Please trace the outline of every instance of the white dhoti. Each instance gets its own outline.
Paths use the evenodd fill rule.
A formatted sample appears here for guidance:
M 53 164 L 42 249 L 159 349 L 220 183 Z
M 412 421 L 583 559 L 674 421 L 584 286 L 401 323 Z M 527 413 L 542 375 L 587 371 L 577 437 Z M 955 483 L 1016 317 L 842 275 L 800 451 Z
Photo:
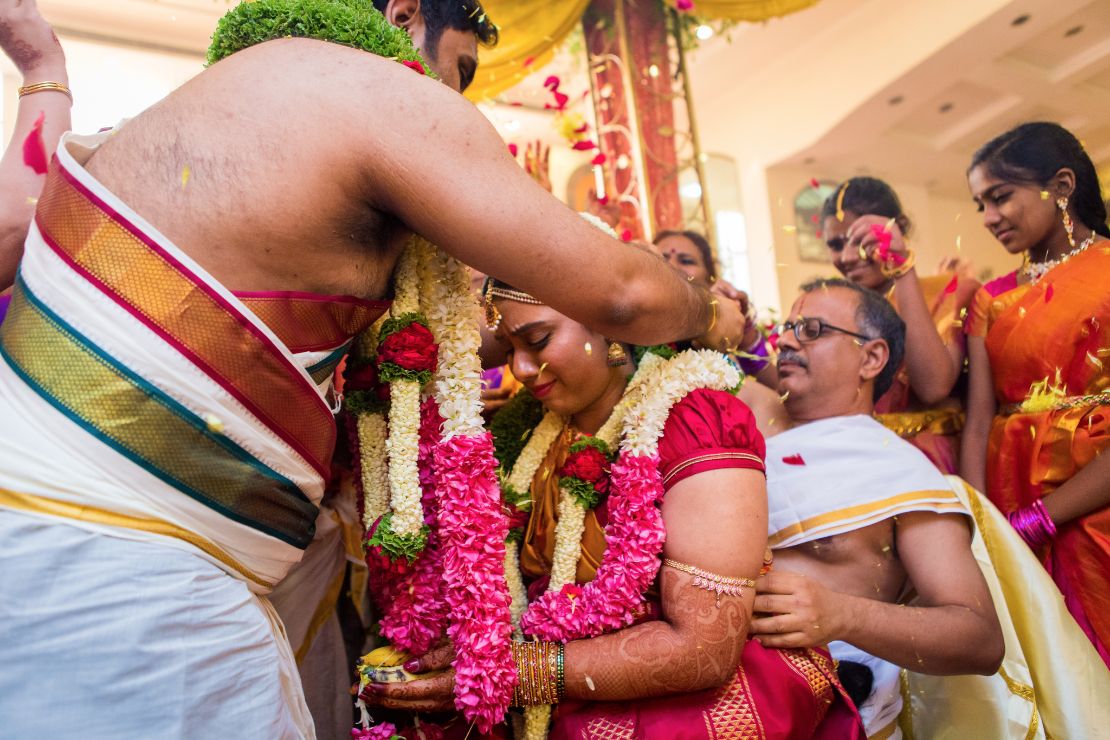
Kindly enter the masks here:
M 240 300 L 94 178 L 81 165 L 102 138 L 66 137 L 39 200 L 7 316 L 0 326 L 0 736 L 24 739 L 72 733 L 91 738 L 315 738 L 287 634 L 266 596 L 300 558 L 312 537 L 337 432 L 327 396 L 332 369 L 352 335 L 371 322 L 382 306 L 305 294 L 253 294 Z M 266 322 L 245 303 L 251 300 L 274 317 Z
M 0 509 L 0 645 L 4 645 L 0 679 L 0 737 L 27 739 L 75 734 L 90 740 L 132 738 L 257 738 L 261 740 L 304 737 L 303 728 L 312 724 L 303 705 L 287 699 L 300 693 L 299 678 L 287 642 L 274 636 L 282 629 L 267 601 L 205 559 L 181 549 L 119 537 L 28 514 Z

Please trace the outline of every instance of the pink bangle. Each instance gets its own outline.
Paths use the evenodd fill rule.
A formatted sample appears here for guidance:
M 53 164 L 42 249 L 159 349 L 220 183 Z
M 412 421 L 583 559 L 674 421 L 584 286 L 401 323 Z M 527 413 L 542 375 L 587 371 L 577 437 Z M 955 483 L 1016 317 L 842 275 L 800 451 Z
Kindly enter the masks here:
M 1031 505 L 1011 512 L 1008 516 L 1010 524 L 1031 548 L 1037 549 L 1050 543 L 1054 538 L 1057 532 L 1057 527 L 1048 514 L 1041 498 Z

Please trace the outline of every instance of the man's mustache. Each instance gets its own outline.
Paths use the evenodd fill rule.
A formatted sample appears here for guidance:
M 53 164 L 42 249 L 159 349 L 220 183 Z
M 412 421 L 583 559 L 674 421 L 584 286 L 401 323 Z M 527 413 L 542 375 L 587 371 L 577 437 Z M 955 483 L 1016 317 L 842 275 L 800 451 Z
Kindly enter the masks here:
M 808 370 L 808 362 L 798 353 L 788 349 L 780 349 L 776 365 L 780 367 L 785 363 L 792 363 Z

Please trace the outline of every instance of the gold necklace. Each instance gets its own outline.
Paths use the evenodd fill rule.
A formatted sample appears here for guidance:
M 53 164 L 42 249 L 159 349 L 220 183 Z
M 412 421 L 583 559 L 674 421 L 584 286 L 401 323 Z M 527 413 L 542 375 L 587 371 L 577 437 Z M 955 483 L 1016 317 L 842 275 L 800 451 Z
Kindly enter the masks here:
M 1093 231 L 1085 240 L 1074 249 L 1058 258 L 1035 263 L 1030 261 L 1026 251 L 1021 269 L 1021 273 L 1028 278 L 1031 285 L 1036 285 L 1048 272 L 1089 248 L 1094 242 L 1097 236 Z

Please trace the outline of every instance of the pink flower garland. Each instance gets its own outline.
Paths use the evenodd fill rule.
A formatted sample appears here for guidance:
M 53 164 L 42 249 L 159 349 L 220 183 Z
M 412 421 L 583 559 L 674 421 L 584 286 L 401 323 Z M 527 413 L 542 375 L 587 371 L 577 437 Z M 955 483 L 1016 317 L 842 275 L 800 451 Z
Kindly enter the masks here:
M 510 596 L 504 574 L 505 540 L 509 523 L 502 510 L 491 435 L 487 432 L 477 436 L 456 436 L 442 441 L 435 450 L 439 498 L 439 544 L 443 554 L 444 599 L 449 616 L 448 634 L 455 647 L 455 705 L 483 735 L 504 718 L 516 683 L 515 666 L 511 651 Z
M 530 605 L 520 623 L 524 631 L 542 640 L 564 642 L 598 635 L 627 626 L 633 622 L 639 608 L 644 602 L 643 595 L 653 582 L 660 566 L 658 555 L 662 550 L 666 535 L 661 513 L 656 504 L 662 498 L 663 490 L 657 455 L 637 456 L 622 453 L 612 468 L 609 520 L 605 528 L 606 549 L 594 580 L 581 587 L 546 593 Z
M 414 655 L 422 655 L 435 645 L 443 634 L 446 623 L 446 606 L 442 597 L 442 553 L 437 525 L 437 503 L 436 476 L 433 464 L 434 452 L 440 443 L 440 430 L 443 421 L 434 399 L 430 397 L 422 403 L 419 439 L 419 470 L 425 521 L 430 530 L 425 548 L 405 577 L 391 588 L 391 599 L 386 603 L 387 611 L 381 620 L 381 635 L 389 640 L 391 644 Z

